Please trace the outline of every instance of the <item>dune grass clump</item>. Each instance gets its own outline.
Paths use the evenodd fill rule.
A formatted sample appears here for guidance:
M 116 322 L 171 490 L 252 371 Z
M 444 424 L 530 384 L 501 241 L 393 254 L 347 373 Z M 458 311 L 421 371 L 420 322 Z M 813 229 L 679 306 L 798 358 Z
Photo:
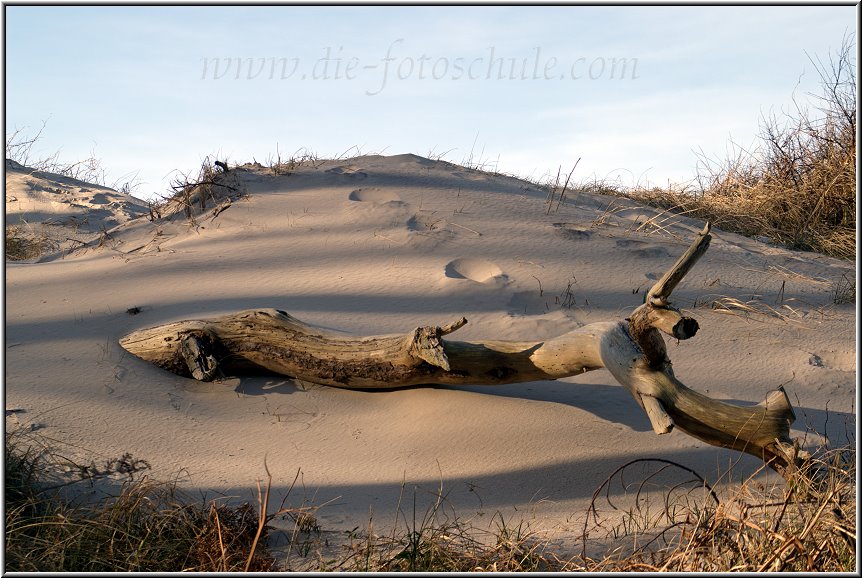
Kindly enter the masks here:
M 855 303 L 856 299 L 856 280 L 847 276 L 847 274 L 842 274 L 842 276 L 835 284 L 833 288 L 833 303 L 837 305 L 842 305 L 850 303 Z
M 814 111 L 795 101 L 795 110 L 778 115 L 765 116 L 761 122 L 758 147 L 750 153 L 737 146 L 732 157 L 717 163 L 702 159 L 696 186 L 663 189 L 659 188 L 626 190 L 625 196 L 712 222 L 721 229 L 754 237 L 762 236 L 793 249 L 814 251 L 845 259 L 854 259 L 856 252 L 856 76 L 853 41 L 845 39 L 842 48 L 826 62 L 811 60 L 820 77 L 822 93 L 814 96 Z
M 135 464 L 142 470 L 144 462 L 127 459 L 117 461 L 108 469 L 79 468 L 90 479 L 124 472 L 128 474 L 118 494 L 93 504 L 82 504 L 64 498 L 50 482 L 50 456 L 29 444 L 18 434 L 6 434 L 5 454 L 5 570 L 18 572 L 59 571 L 92 572 L 141 571 L 147 572 L 272 570 L 275 561 L 261 544 L 267 535 L 260 532 L 259 516 L 254 507 L 246 503 L 236 507 L 223 504 L 195 505 L 178 491 L 174 482 L 157 482 L 145 477 L 137 478 L 117 464 Z
M 56 243 L 51 240 L 48 236 L 36 234 L 24 226 L 6 225 L 4 239 L 4 246 L 5 258 L 12 261 L 21 260 L 34 259 L 56 248 Z

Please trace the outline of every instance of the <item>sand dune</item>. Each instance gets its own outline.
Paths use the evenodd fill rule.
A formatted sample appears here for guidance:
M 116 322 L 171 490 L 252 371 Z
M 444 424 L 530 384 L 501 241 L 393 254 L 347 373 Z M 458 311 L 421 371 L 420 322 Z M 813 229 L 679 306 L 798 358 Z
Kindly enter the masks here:
M 130 195 L 102 186 L 84 182 L 77 179 L 29 168 L 7 159 L 5 165 L 5 225 L 22 226 L 34 236 L 44 236 L 53 240 L 58 251 L 64 251 L 131 220 L 148 213 L 147 203 Z
M 616 467 L 636 457 L 662 457 L 680 462 L 714 481 L 733 464 L 735 481 L 761 466 L 753 457 L 711 447 L 679 432 L 657 437 L 636 402 L 604 369 L 564 380 L 492 387 L 430 387 L 368 393 L 313 385 L 275 376 L 240 377 L 207 384 L 175 376 L 128 355 L 116 341 L 133 330 L 180 319 L 213 316 L 248 308 L 276 306 L 309 323 L 361 335 L 405 332 L 417 326 L 469 318 L 458 338 L 543 339 L 585 324 L 625 317 L 703 226 L 699 221 L 665 214 L 627 200 L 571 191 L 560 208 L 547 214 L 546 192 L 527 182 L 409 155 L 318 162 L 279 176 L 257 164 L 230 170 L 236 191 L 210 202 L 190 220 L 182 211 L 149 221 L 139 203 L 114 191 L 6 165 L 7 218 L 50 219 L 111 232 L 109 241 L 47 255 L 41 263 L 6 263 L 6 425 L 37 429 L 70 456 L 115 456 L 128 452 L 149 462 L 156 478 L 182 474 L 182 487 L 248 497 L 268 463 L 279 504 L 299 469 L 301 482 L 287 500 L 327 504 L 316 513 L 324 529 L 338 531 L 366 526 L 371 514 L 378 529 L 394 521 L 402 492 L 402 508 L 424 507 L 442 484 L 448 506 L 478 525 L 489 524 L 494 513 L 532 521 L 534 527 L 562 540 L 576 538 L 593 491 Z M 689 386 L 717 399 L 754 404 L 781 383 L 798 409 L 792 435 L 803 436 L 811 426 L 838 443 L 855 429 L 855 305 L 833 305 L 833 287 L 841 275 L 856 277 L 853 263 L 773 246 L 717 229 L 710 249 L 674 293 L 675 303 L 699 320 L 702 330 L 692 341 L 667 344 L 677 377 Z

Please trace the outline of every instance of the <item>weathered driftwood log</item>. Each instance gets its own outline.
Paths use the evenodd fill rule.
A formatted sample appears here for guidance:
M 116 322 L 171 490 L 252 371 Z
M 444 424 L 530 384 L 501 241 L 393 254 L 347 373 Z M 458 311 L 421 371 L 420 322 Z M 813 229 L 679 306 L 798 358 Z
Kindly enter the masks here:
M 364 337 L 347 336 L 303 323 L 283 311 L 272 309 L 250 310 L 207 320 L 185 320 L 133 332 L 119 341 L 130 353 L 175 373 L 207 382 L 223 374 L 237 375 L 261 369 L 315 383 L 347 388 L 387 389 L 426 384 L 481 384 L 488 385 L 558 379 L 605 367 L 625 387 L 646 412 L 656 433 L 665 434 L 675 427 L 710 444 L 746 452 L 760 458 L 785 476 L 806 458 L 789 436 L 789 427 L 796 418 L 784 389 L 773 390 L 759 405 L 743 407 L 714 400 L 688 388 L 675 378 L 660 330 L 680 340 L 694 336 L 699 325 L 669 305 L 669 296 L 688 270 L 707 249 L 710 239 L 708 223 L 692 246 L 650 290 L 643 304 L 625 321 L 595 323 L 544 341 L 456 341 L 442 339 L 468 322 L 464 317 L 445 326 L 420 327 L 407 334 Z

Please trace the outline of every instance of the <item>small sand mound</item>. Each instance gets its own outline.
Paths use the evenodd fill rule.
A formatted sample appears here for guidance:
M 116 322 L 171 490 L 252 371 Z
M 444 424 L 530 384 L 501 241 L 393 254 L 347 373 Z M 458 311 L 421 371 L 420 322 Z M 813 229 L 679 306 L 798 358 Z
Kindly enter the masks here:
M 445 267 L 445 276 L 449 278 L 458 279 L 468 279 L 480 283 L 489 283 L 499 281 L 505 281 L 506 277 L 500 267 L 489 261 L 473 258 L 460 258 L 449 262 Z
M 376 188 L 356 189 L 349 194 L 348 199 L 352 201 L 374 203 L 381 204 L 391 202 L 401 202 L 400 196 L 396 193 L 392 191 Z

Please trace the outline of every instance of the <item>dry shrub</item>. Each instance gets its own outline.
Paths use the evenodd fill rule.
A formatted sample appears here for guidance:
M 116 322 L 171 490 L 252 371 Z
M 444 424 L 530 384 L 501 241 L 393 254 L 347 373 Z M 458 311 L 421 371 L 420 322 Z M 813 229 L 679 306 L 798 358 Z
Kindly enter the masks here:
M 854 259 L 856 252 L 856 73 L 853 56 L 855 52 L 852 39 L 845 39 L 841 48 L 827 63 L 811 59 L 821 81 L 822 94 L 814 96 L 814 111 L 795 101 L 795 110 L 778 116 L 773 113 L 763 118 L 760 128 L 760 146 L 750 153 L 737 146 L 735 156 L 716 164 L 702 156 L 697 188 L 634 190 L 625 195 L 651 204 L 684 212 L 690 216 L 711 221 L 721 229 L 750 236 L 763 236 L 793 249 L 810 250 L 845 259 Z
M 583 569 L 610 571 L 627 571 L 718 572 L 736 571 L 853 572 L 856 566 L 855 449 L 823 450 L 783 483 L 765 485 L 752 477 L 738 487 L 734 496 L 721 501 L 713 494 L 706 500 L 692 501 L 688 492 L 681 501 L 679 490 L 689 479 L 668 490 L 665 501 L 656 513 L 646 514 L 641 495 L 643 481 L 656 476 L 655 472 L 644 472 L 639 480 L 629 482 L 637 489 L 638 505 L 627 513 L 628 536 L 643 543 L 638 547 L 620 548 L 615 552 L 596 559 L 584 556 L 580 564 Z
M 149 220 L 173 219 L 175 215 L 181 214 L 193 225 L 197 225 L 197 217 L 210 208 L 212 218 L 231 205 L 233 201 L 243 196 L 238 178 L 235 171 L 228 168 L 227 162 L 219 161 L 214 157 L 208 155 L 202 161 L 197 173 L 177 171 L 169 194 L 149 203 Z

